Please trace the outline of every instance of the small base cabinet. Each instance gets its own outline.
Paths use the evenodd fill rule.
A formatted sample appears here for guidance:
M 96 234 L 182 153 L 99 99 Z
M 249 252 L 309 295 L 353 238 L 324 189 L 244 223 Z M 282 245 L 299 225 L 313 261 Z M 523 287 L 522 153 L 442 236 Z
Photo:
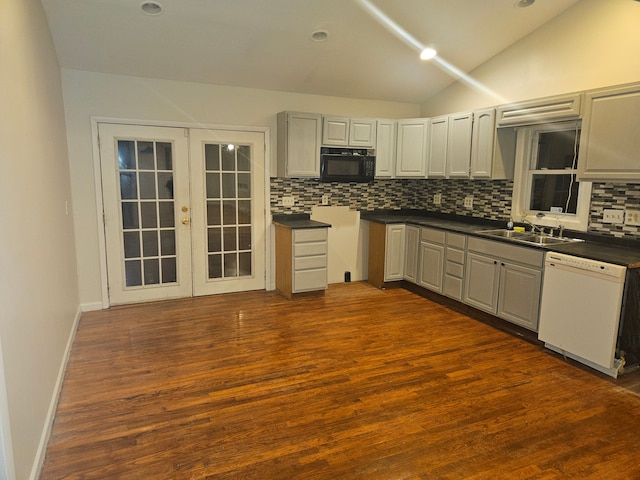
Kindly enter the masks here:
M 295 294 L 310 292 L 324 293 L 328 283 L 327 276 L 327 228 L 313 228 L 293 229 L 280 225 L 276 225 L 276 290 L 288 299 L 292 299 Z

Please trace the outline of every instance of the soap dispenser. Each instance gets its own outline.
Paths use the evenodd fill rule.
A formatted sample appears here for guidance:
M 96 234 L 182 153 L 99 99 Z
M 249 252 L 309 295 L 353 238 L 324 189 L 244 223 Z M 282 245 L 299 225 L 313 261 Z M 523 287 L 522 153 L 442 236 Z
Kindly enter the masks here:
M 512 218 L 510 218 L 507 224 L 507 230 L 512 231 L 510 230 L 514 230 L 514 224 Z

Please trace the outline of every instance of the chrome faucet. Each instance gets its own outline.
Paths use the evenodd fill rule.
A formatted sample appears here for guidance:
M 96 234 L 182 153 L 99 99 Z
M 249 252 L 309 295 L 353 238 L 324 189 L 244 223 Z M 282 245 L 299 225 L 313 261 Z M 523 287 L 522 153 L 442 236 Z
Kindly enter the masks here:
M 525 216 L 521 217 L 521 222 L 526 223 L 531 226 L 531 232 L 536 233 L 536 229 L 541 235 L 545 235 L 544 228 L 534 224 L 528 220 L 527 219 Z

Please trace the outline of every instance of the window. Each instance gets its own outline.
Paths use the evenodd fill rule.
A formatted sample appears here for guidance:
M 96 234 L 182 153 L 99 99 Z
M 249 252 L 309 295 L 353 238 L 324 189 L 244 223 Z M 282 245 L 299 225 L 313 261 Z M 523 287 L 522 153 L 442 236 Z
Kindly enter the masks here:
M 517 134 L 517 149 L 512 210 L 512 215 L 515 221 L 527 220 L 538 225 L 556 227 L 561 224 L 570 229 L 587 231 L 591 191 L 591 182 L 578 182 L 576 178 L 579 158 L 580 122 L 566 122 L 519 128 Z

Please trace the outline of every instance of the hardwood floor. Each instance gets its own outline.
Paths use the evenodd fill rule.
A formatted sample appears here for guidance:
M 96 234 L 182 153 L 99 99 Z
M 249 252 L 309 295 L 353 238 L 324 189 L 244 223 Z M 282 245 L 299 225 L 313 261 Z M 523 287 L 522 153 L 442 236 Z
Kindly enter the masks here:
M 403 289 L 378 290 L 365 283 L 331 285 L 324 297 L 289 301 L 273 292 L 231 294 L 123 307 L 83 314 L 72 351 L 40 479 L 500 479 L 553 479 L 562 478 L 625 479 L 640 478 L 640 464 L 635 449 L 640 441 L 640 397 L 632 389 L 639 382 L 635 372 L 618 382 L 570 363 L 540 347 Z

